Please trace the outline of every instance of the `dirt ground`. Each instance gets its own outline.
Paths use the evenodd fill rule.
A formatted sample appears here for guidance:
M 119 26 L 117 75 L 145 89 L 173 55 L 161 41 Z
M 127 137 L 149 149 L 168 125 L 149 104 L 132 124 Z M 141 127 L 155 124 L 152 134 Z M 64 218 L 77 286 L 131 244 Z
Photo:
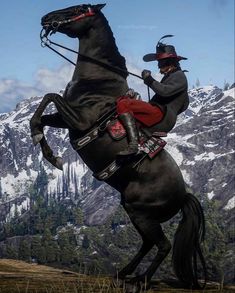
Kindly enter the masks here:
M 177 283 L 172 280 L 170 281 L 164 281 L 153 280 L 151 284 L 151 289 L 147 290 L 144 288 L 139 291 L 135 291 L 135 289 L 130 289 L 130 284 L 125 284 L 126 289 L 120 288 L 114 288 L 111 277 L 101 276 L 89 276 L 82 274 L 80 274 L 65 270 L 61 270 L 46 266 L 31 264 L 21 261 L 5 259 L 0 259 L 0 293 L 97 293 L 103 293 L 146 292 L 150 293 L 155 292 L 193 292 L 190 290 L 185 290 L 181 288 L 177 288 Z M 227 292 L 225 293 L 235 292 L 235 286 L 229 286 L 222 288 L 220 288 L 219 284 L 214 283 L 210 283 L 203 292 Z M 196 293 L 198 291 L 192 291 Z

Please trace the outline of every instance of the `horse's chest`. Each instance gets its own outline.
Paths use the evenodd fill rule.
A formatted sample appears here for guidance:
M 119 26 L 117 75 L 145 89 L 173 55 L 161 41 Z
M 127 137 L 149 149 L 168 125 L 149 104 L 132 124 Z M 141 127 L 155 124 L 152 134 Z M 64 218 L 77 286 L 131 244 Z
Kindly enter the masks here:
M 63 97 L 64 95 L 64 99 L 70 102 L 77 100 L 78 96 L 82 95 L 81 94 L 82 87 L 80 82 L 77 80 L 73 81 L 72 79 L 67 85 Z

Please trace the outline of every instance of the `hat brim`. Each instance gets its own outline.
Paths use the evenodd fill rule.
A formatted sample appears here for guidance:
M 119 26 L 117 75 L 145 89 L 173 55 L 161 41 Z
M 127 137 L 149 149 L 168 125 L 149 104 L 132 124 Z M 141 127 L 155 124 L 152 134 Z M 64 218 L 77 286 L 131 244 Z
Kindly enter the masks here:
M 156 57 L 156 53 L 149 53 L 151 54 L 147 54 L 143 56 L 143 61 L 148 62 L 153 61 L 157 61 Z
M 143 56 L 143 61 L 148 62 L 162 60 L 160 59 L 172 58 L 171 56 L 162 58 L 157 58 L 157 57 L 156 53 L 149 53 L 151 54 L 147 54 Z M 178 61 L 183 60 L 187 60 L 187 58 L 185 57 L 179 56 L 174 57 L 177 58 Z

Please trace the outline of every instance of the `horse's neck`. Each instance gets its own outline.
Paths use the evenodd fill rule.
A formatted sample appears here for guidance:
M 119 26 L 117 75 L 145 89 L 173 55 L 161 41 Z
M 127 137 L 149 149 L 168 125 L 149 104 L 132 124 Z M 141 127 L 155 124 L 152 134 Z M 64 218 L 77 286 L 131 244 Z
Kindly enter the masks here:
M 88 56 L 89 60 L 80 56 L 78 58 L 75 70 L 73 75 L 72 82 L 68 84 L 64 96 L 70 105 L 78 111 L 79 120 L 81 125 L 79 130 L 85 130 L 90 128 L 96 122 L 97 118 L 102 116 L 105 113 L 110 110 L 113 106 L 117 98 L 125 94 L 128 88 L 126 80 L 126 76 L 123 76 L 103 66 L 97 64 L 94 60 L 113 66 L 119 67 L 125 70 L 125 60 L 119 53 L 117 48 L 111 31 L 105 19 L 99 23 L 95 23 L 94 28 L 81 38 L 79 44 L 79 53 L 83 56 Z
M 73 76 L 73 80 L 83 79 L 84 80 L 115 80 L 119 79 L 125 84 L 127 75 L 122 73 L 117 73 L 114 68 L 119 68 L 122 70 L 126 70 L 125 61 L 124 57 L 121 56 L 116 45 L 112 32 L 106 20 L 102 14 L 94 25 L 92 29 L 80 39 L 79 46 L 79 54 L 76 67 Z M 107 66 L 102 66 L 102 63 L 109 65 Z

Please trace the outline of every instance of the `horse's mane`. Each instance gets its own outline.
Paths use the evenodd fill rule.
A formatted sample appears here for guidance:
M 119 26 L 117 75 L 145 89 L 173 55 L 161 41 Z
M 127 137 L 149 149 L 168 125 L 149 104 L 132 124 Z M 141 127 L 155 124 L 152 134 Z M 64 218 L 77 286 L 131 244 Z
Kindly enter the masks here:
M 109 62 L 109 64 L 113 66 L 121 69 L 127 71 L 126 62 L 125 58 L 121 55 L 116 45 L 116 41 L 114 37 L 113 33 L 108 22 L 106 18 L 103 14 L 104 13 L 100 12 L 100 19 L 101 21 L 99 25 L 102 25 L 106 33 L 100 34 L 100 41 L 107 47 L 107 51 L 102 53 L 107 54 L 107 56 L 105 56 Z M 125 77 L 127 77 L 128 73 L 127 72 Z

